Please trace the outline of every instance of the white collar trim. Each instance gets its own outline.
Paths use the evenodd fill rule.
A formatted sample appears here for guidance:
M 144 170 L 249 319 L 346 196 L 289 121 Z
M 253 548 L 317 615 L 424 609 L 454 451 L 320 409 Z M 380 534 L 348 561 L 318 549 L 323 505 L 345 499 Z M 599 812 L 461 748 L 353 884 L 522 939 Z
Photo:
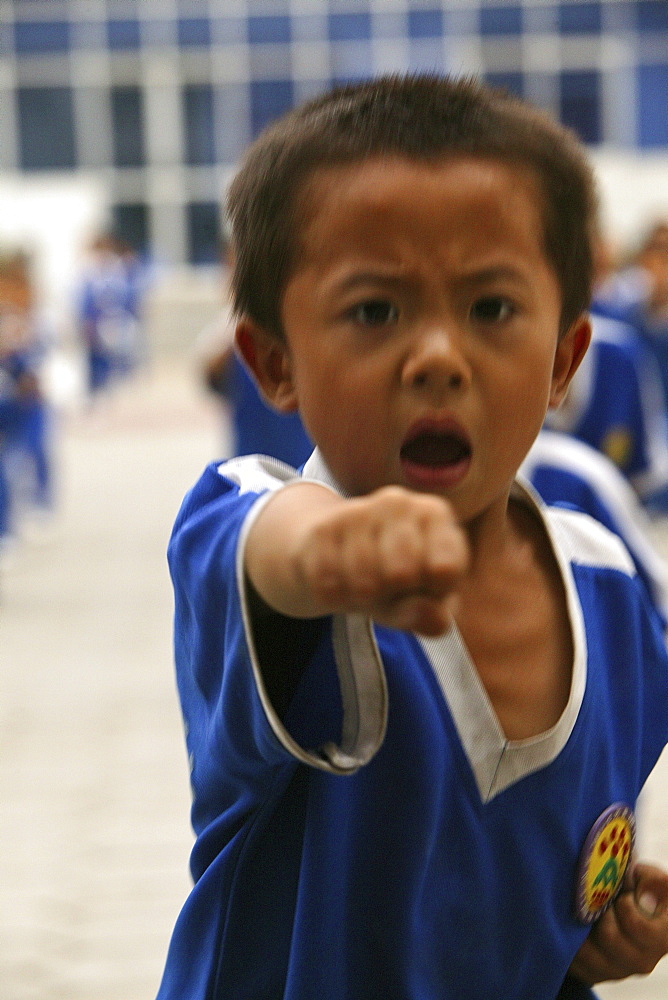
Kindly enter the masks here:
M 517 781 L 549 765 L 565 747 L 576 723 L 585 693 L 587 669 L 587 649 L 583 616 L 569 562 L 564 556 L 541 503 L 524 484 L 516 484 L 519 497 L 532 506 L 544 525 L 560 571 L 565 590 L 574 651 L 571 684 L 568 701 L 562 715 L 552 728 L 531 738 L 514 741 L 505 736 L 487 693 L 455 623 L 445 635 L 434 639 L 419 638 L 420 643 L 434 671 L 447 702 L 461 742 L 474 775 L 481 798 L 485 803 Z
M 514 783 L 550 764 L 564 748 L 575 726 L 584 696 L 587 671 L 587 649 L 583 616 L 569 561 L 546 514 L 545 506 L 532 488 L 522 480 L 514 485 L 514 495 L 532 508 L 543 524 L 558 565 L 565 590 L 574 651 L 570 692 L 567 704 L 557 723 L 548 731 L 528 739 L 513 741 L 506 737 L 457 627 L 453 624 L 445 635 L 435 638 L 416 637 L 432 667 L 448 706 L 483 802 L 487 802 Z M 303 478 L 326 484 L 341 495 L 345 495 L 327 467 L 317 448 L 304 466 Z

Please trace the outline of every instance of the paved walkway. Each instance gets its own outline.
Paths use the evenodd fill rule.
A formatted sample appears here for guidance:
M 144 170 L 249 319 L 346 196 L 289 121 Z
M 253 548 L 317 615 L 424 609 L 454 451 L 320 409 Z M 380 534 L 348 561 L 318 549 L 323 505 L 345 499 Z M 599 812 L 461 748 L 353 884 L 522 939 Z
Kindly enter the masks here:
M 0 1000 L 153 1000 L 173 923 L 189 887 L 187 860 L 192 841 L 188 820 L 188 776 L 172 672 L 171 643 L 171 596 L 165 561 L 166 542 L 180 499 L 208 460 L 219 455 L 221 432 L 216 411 L 194 389 L 187 364 L 180 370 L 164 366 L 123 391 L 106 412 L 68 417 L 59 429 L 60 491 L 57 518 L 49 535 L 22 545 L 0 583 Z M 645 853 L 668 864 L 668 762 L 657 776 L 645 810 Z M 646 983 L 607 988 L 606 998 L 667 1000 L 668 970 L 666 962 Z
M 66 421 L 59 432 L 60 472 L 58 514 L 50 537 L 21 546 L 0 582 L 0 818 L 0 1000 L 150 1000 L 155 995 L 171 928 L 188 886 L 187 860 L 192 840 L 188 823 L 188 773 L 172 674 L 170 593 L 165 557 L 167 539 L 180 500 L 206 462 L 219 452 L 217 416 L 190 388 L 187 368 L 182 378 L 168 370 L 123 390 L 107 409 Z

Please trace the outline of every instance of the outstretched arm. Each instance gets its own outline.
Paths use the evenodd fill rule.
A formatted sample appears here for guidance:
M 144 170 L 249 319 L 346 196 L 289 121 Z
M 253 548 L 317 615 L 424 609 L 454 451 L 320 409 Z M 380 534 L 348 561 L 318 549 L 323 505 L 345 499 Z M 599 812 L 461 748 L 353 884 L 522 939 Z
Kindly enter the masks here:
M 596 924 L 580 949 L 570 969 L 571 974 L 589 985 L 605 981 L 622 979 L 635 974 L 649 974 L 663 956 L 668 953 L 668 874 L 656 866 L 640 863 L 635 866 L 629 880 L 629 888 L 621 892 L 613 904 Z
M 467 564 L 466 539 L 448 503 L 437 497 L 411 492 L 399 487 L 386 487 L 361 498 L 343 499 L 318 484 L 305 482 L 291 485 L 277 493 L 262 510 L 250 530 L 246 548 L 246 571 L 259 596 L 276 611 L 294 618 L 308 618 L 335 613 L 364 613 L 380 624 L 435 636 L 448 629 L 454 590 Z

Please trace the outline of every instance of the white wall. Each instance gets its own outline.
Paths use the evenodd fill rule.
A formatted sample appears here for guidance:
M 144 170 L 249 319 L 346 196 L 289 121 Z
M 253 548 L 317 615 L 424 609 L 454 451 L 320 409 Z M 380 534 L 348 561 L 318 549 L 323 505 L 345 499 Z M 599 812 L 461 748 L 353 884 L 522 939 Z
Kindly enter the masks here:
M 598 176 L 602 206 L 602 222 L 607 235 L 623 248 L 632 248 L 651 224 L 660 218 L 668 220 L 668 154 L 662 153 L 640 155 L 634 152 L 624 153 L 602 149 L 591 153 L 591 158 Z
M 40 304 L 59 336 L 68 336 L 71 330 L 76 281 L 81 269 L 84 250 L 93 234 L 107 223 L 107 204 L 103 187 L 93 180 L 81 176 L 41 175 L 29 177 L 14 175 L 10 177 L 0 177 L 0 250 L 26 250 L 32 258 L 35 283 Z

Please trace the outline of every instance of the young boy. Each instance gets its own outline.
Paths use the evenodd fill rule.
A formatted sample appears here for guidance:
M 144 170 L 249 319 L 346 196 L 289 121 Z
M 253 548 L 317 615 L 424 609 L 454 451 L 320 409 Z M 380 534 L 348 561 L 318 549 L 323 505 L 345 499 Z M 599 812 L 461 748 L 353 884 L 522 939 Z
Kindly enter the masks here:
M 317 450 L 300 473 L 274 462 L 249 457 L 209 468 L 183 503 L 169 547 L 176 602 L 175 656 L 192 772 L 195 884 L 174 933 L 159 998 L 334 1000 L 524 1000 L 592 996 L 586 982 L 652 968 L 668 945 L 665 878 L 656 869 L 630 866 L 635 799 L 668 738 L 668 660 L 661 633 L 619 541 L 584 515 L 547 509 L 514 478 L 550 407 L 558 405 L 588 344 L 593 194 L 590 171 L 572 137 L 520 102 L 462 80 L 392 77 L 340 90 L 290 114 L 256 141 L 231 189 L 238 347 L 267 399 L 282 413 L 298 409 Z M 629 889 L 610 907 L 626 873 Z

